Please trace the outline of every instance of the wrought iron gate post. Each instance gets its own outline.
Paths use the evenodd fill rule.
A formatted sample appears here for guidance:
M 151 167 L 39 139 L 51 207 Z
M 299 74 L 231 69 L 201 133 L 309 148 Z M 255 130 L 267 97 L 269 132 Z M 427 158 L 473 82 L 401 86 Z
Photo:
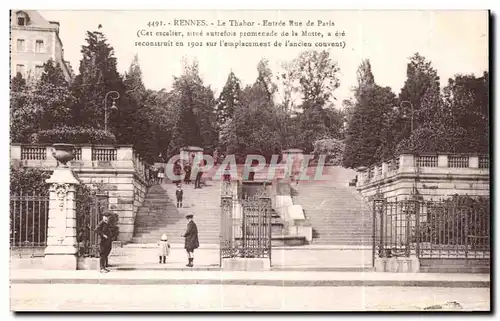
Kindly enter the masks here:
M 416 235 L 416 257 L 419 258 L 420 258 L 420 238 L 421 240 L 420 231 L 420 204 L 417 200 L 415 203 L 415 213 L 416 229 L 415 227 Z

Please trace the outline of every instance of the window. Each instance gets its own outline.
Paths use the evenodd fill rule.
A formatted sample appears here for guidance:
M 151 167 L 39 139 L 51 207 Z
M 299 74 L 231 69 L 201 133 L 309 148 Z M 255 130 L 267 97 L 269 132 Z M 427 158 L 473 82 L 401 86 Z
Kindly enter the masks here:
M 36 79 L 39 79 L 40 78 L 42 74 L 44 69 L 43 67 L 44 66 L 39 65 L 35 66 L 35 75 Z
M 35 47 L 35 51 L 36 53 L 40 53 L 43 52 L 44 45 L 44 41 L 42 40 L 36 40 Z
M 25 26 L 25 21 L 26 23 L 25 19 L 26 20 L 24 16 L 18 16 L 17 19 L 18 25 L 21 26 Z
M 24 77 L 26 76 L 25 73 L 25 65 L 19 64 L 17 64 L 16 67 L 16 76 L 17 74 L 18 73 L 22 73 L 20 74 Z
M 22 52 L 26 51 L 25 50 L 25 40 L 23 39 L 17 39 L 17 51 Z

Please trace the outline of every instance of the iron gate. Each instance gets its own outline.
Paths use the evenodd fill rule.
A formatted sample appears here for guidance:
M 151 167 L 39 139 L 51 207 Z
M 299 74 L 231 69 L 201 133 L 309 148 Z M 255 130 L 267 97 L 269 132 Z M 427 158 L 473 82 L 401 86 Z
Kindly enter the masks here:
M 84 257 L 99 257 L 99 237 L 94 231 L 99 223 L 103 213 L 108 210 L 108 198 L 107 194 L 95 194 L 86 199 L 81 201 L 77 201 L 77 231 L 78 251 L 78 255 Z
M 222 259 L 239 257 L 244 258 L 267 258 L 271 259 L 271 200 L 264 187 L 256 195 L 245 197 L 238 197 L 240 193 L 234 193 L 230 182 L 223 182 L 221 192 L 221 222 L 220 253 L 221 265 Z
M 490 260 L 490 224 L 491 216 L 489 208 L 489 199 L 476 199 L 456 196 L 450 199 L 435 201 L 426 201 L 414 199 L 389 201 L 380 197 L 373 201 L 373 260 L 377 257 L 404 257 L 415 256 L 421 259 L 445 259 Z

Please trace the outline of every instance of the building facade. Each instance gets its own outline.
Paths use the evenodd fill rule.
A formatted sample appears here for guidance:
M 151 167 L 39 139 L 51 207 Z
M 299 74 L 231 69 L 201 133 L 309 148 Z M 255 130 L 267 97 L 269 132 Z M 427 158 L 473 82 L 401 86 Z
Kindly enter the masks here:
M 74 77 L 74 73 L 69 62 L 64 60 L 64 51 L 62 42 L 59 36 L 59 23 L 54 21 L 48 21 L 40 15 L 37 11 L 31 10 L 11 10 L 11 19 L 10 23 L 11 31 L 11 45 L 10 49 L 11 65 L 11 78 L 16 76 L 19 71 L 25 79 L 38 79 L 43 71 L 43 65 L 50 59 L 59 64 L 67 81 L 71 82 Z

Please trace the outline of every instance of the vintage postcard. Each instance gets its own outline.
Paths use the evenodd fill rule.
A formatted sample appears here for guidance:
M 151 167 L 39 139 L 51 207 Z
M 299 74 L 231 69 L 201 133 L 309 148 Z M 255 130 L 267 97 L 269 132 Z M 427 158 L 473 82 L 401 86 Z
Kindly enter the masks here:
M 412 311 L 490 311 L 491 224 L 490 199 L 490 84 L 489 67 L 490 11 L 264 10 L 149 10 L 77 10 L 55 11 L 10 9 L 10 307 L 12 311 Z

